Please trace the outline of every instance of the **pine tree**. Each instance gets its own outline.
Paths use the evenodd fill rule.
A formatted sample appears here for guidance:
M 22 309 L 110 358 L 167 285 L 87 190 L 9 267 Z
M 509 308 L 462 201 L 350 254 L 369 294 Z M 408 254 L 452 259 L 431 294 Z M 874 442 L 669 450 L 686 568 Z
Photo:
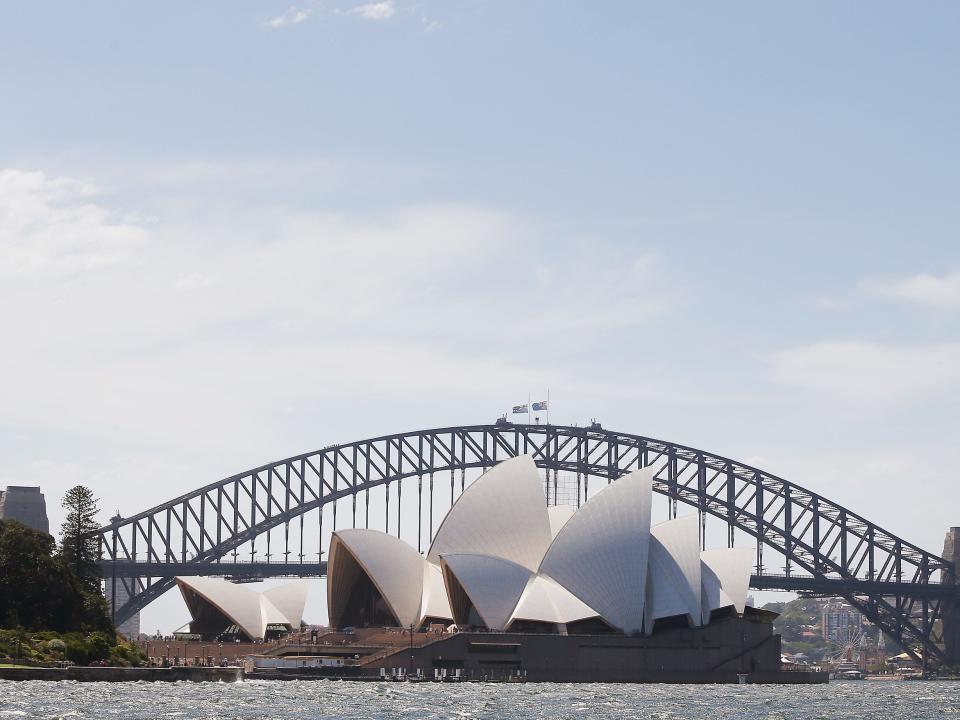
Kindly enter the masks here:
M 67 511 L 66 518 L 61 527 L 61 555 L 66 563 L 89 591 L 100 594 L 100 576 L 97 564 L 99 557 L 98 540 L 90 534 L 99 527 L 94 515 L 99 511 L 98 502 L 89 488 L 79 485 L 68 490 L 63 499 L 62 505 Z

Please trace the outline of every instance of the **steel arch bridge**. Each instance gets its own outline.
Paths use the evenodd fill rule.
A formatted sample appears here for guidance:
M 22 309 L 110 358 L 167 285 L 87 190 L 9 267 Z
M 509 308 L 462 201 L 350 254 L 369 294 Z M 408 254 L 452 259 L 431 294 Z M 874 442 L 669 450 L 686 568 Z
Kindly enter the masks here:
M 918 660 L 953 666 L 959 659 L 956 637 L 960 607 L 954 563 L 916 546 L 818 494 L 746 464 L 705 451 L 653 438 L 603 429 L 596 421 L 588 427 L 516 424 L 501 420 L 495 423 L 413 431 L 332 446 L 255 468 L 206 486 L 128 518 L 117 518 L 98 531 L 103 576 L 116 621 L 122 623 L 173 586 L 175 575 L 227 575 L 250 578 L 324 575 L 323 547 L 318 544 L 316 562 L 304 560 L 304 515 L 317 510 L 322 544 L 324 507 L 332 504 L 335 529 L 337 501 L 350 500 L 352 526 L 357 526 L 358 500 L 362 505 L 364 527 L 370 527 L 370 490 L 382 487 L 386 498 L 382 529 L 390 533 L 392 488 L 395 496 L 395 533 L 400 534 L 403 481 L 417 478 L 418 538 L 422 536 L 426 492 L 431 536 L 435 495 L 446 494 L 446 483 L 436 475 L 449 473 L 450 504 L 465 486 L 467 469 L 484 469 L 518 454 L 530 454 L 546 475 L 547 500 L 552 486 L 556 501 L 558 473 L 576 477 L 576 503 L 588 497 L 590 478 L 608 482 L 640 467 L 654 466 L 654 491 L 667 497 L 670 517 L 676 517 L 679 502 L 697 509 L 703 539 L 708 515 L 726 523 L 728 545 L 733 545 L 736 532 L 748 535 L 756 548 L 756 567 L 750 586 L 759 589 L 781 589 L 841 596 Z M 765 573 L 764 550 L 781 558 L 783 573 Z M 283 550 L 271 553 L 271 535 L 283 531 Z M 256 555 L 256 539 L 266 537 L 266 561 Z M 250 561 L 239 561 L 239 548 L 249 546 Z

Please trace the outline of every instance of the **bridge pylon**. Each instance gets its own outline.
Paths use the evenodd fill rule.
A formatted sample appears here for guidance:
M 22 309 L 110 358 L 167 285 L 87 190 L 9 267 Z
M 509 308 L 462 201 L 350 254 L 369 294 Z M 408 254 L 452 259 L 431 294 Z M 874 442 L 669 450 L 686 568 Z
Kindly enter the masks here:
M 943 635 L 945 650 L 945 664 L 954 667 L 960 667 L 960 604 L 955 600 L 943 612 Z M 952 570 L 944 572 L 943 582 L 957 586 L 958 582 L 957 562 L 960 561 L 960 527 L 951 527 L 946 534 L 944 544 L 943 558 L 952 564 Z

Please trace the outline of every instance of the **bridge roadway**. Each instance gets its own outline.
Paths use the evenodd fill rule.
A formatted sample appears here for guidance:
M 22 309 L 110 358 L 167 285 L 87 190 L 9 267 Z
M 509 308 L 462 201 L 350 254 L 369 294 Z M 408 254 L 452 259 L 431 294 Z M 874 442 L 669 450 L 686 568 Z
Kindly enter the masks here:
M 295 562 L 262 560 L 246 561 L 239 560 L 226 562 L 153 563 L 128 561 L 101 561 L 100 566 L 104 578 L 135 578 L 161 574 L 165 576 L 217 576 L 240 580 L 253 581 L 278 577 L 326 577 L 327 561 L 309 561 Z M 827 596 L 841 596 L 846 594 L 897 597 L 905 596 L 930 599 L 960 598 L 960 586 L 938 583 L 917 584 L 891 581 L 875 581 L 799 574 L 775 574 L 751 575 L 750 588 L 758 590 L 775 590 Z

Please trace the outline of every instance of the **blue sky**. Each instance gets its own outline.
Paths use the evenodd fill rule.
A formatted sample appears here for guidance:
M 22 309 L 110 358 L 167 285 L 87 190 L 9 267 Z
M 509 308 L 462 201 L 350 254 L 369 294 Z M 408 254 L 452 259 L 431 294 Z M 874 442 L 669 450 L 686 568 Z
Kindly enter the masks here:
M 83 481 L 124 515 L 264 461 L 340 441 L 418 427 L 491 420 L 515 403 L 550 386 L 557 422 L 589 421 L 699 446 L 746 460 L 821 492 L 933 551 L 948 526 L 960 523 L 954 470 L 960 386 L 960 97 L 957 93 L 960 8 L 954 3 L 805 3 L 343 2 L 4 3 L 0 28 L 0 319 L 5 330 L 0 365 L 0 483 L 43 484 L 55 524 L 62 490 Z M 170 625 L 184 610 L 167 599 L 145 622 Z

